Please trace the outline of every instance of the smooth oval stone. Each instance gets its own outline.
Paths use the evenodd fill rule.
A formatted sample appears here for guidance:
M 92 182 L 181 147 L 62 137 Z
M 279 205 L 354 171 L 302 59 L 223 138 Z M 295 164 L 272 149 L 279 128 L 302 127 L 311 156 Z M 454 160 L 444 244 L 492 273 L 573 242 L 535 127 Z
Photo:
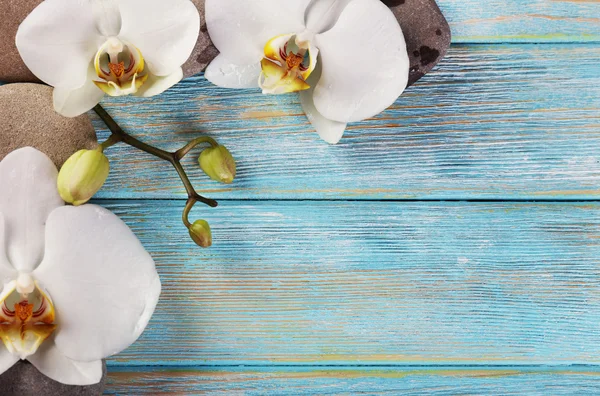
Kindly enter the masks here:
M 446 54 L 451 44 L 451 29 L 443 14 L 434 0 L 382 0 L 393 11 L 401 26 L 404 33 L 411 65 L 409 79 L 409 86 L 414 84 L 440 62 Z
M 413 84 L 431 70 L 445 55 L 450 46 L 451 36 L 450 28 L 441 11 L 434 0 L 381 0 L 391 8 L 398 20 L 403 30 L 411 63 L 409 85 Z M 23 63 L 15 47 L 14 40 L 19 24 L 42 0 L 0 0 L 0 13 L 3 19 L 2 28 L 4 33 L 0 38 L 0 50 L 3 55 L 0 59 L 0 81 L 23 82 L 36 81 L 35 77 L 31 74 Z M 198 41 L 188 61 L 183 65 L 184 77 L 188 77 L 202 72 L 207 66 L 219 53 L 210 39 L 204 18 L 205 10 L 205 0 L 192 0 L 199 10 L 202 22 Z
M 195 47 L 188 61 L 183 65 L 184 77 L 189 77 L 197 74 L 205 70 L 208 65 L 219 53 L 217 49 L 213 44 L 209 36 L 205 18 L 205 0 L 192 0 L 198 9 L 201 16 L 201 25 L 199 37 Z
M 63 396 L 67 395 L 72 396 L 96 396 L 102 394 L 105 387 L 107 371 L 105 362 L 103 362 L 103 375 L 102 379 L 98 384 L 87 386 L 75 386 L 62 384 L 50 379 L 42 374 L 31 364 L 25 361 L 20 361 L 4 373 L 0 378 L 0 392 L 2 396 Z
M 52 88 L 40 84 L 22 83 L 0 86 L 0 160 L 13 151 L 19 148 L 30 146 L 42 151 L 52 159 L 58 168 L 75 152 L 83 148 L 92 149 L 97 147 L 97 139 L 95 131 L 87 114 L 74 118 L 66 118 L 55 112 L 52 99 Z
M 15 39 L 18 28 L 21 23 L 36 6 L 41 3 L 41 0 L 0 0 L 0 24 L 2 31 L 0 35 L 0 75 L 0 81 L 11 82 L 37 82 L 39 81 L 29 70 L 23 62 L 16 47 Z

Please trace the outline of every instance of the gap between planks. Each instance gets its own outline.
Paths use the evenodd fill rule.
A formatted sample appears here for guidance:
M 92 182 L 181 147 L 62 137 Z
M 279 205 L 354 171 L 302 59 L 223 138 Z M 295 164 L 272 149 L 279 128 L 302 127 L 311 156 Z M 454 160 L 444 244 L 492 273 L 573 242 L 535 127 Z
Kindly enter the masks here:
M 410 368 L 346 367 L 320 367 L 294 368 L 262 367 L 204 368 L 196 366 L 172 370 L 150 368 L 146 371 L 135 369 L 109 370 L 106 394 L 120 394 L 127 393 L 160 395 L 185 394 L 233 394 L 238 395 L 286 394 L 301 395 L 326 394 L 369 394 L 378 395 L 384 393 L 411 395 L 487 394 L 509 395 L 540 394 L 596 394 L 600 389 L 600 373 L 598 367 L 531 367 L 527 368 L 516 366 L 503 367 L 481 366 L 443 368 L 432 366 Z

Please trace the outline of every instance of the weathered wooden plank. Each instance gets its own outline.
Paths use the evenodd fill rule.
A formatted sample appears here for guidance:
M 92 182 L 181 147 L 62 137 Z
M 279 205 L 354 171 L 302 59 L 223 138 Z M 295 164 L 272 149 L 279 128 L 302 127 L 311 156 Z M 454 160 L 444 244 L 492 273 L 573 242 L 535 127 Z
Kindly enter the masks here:
M 600 3 L 596 0 L 530 0 L 526 1 L 516 0 L 491 0 L 487 1 L 471 0 L 437 0 L 452 28 L 454 42 L 554 42 L 563 41 L 567 42 L 600 41 Z
M 238 159 L 239 177 L 234 186 L 224 187 L 203 178 L 193 155 L 185 163 L 199 189 L 216 198 L 243 199 L 480 199 L 600 199 L 600 54 L 600 45 L 553 45 L 491 46 L 452 47 L 449 56 L 434 73 L 412 88 L 390 109 L 373 120 L 351 126 L 341 144 L 333 147 L 319 141 L 301 110 L 296 95 L 264 96 L 255 91 L 224 90 L 211 86 L 202 76 L 187 80 L 165 94 L 152 100 L 127 98 L 106 100 L 106 107 L 127 130 L 152 143 L 172 149 L 205 131 L 229 147 Z M 183 197 L 183 188 L 170 166 L 126 148 L 117 147 L 110 150 L 113 168 L 109 182 L 99 197 L 105 198 L 164 198 Z
M 255 395 L 305 395 L 316 394 L 323 395 L 352 394 L 453 395 L 457 394 L 514 395 L 588 395 L 600 393 L 600 374 L 597 367 L 537 367 L 533 368 L 513 367 L 482 367 L 443 368 L 435 367 L 405 368 L 350 368 L 346 367 L 272 368 L 268 367 L 248 368 L 204 368 L 156 369 L 143 367 L 132 369 L 110 368 L 106 395 L 133 394 L 137 395 L 202 394 Z
M 151 324 L 139 342 L 113 360 L 111 364 L 147 365 L 248 364 L 335 364 L 464 363 L 471 364 L 554 363 L 600 363 L 600 204 L 536 204 L 349 202 L 226 202 L 219 208 L 195 213 L 212 222 L 215 247 L 202 251 L 191 243 L 179 220 L 184 201 L 120 201 L 104 203 L 127 221 L 156 259 L 164 286 L 162 297 Z

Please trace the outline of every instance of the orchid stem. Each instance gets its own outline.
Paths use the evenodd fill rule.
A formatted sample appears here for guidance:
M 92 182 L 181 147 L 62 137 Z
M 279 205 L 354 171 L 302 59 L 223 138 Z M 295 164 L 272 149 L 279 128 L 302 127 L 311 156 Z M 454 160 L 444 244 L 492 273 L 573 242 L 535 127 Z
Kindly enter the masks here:
M 186 204 L 186 206 L 183 212 L 182 216 L 182 220 L 185 226 L 189 229 L 192 225 L 189 220 L 189 214 L 197 201 L 193 198 L 189 198 Z
M 156 148 L 141 141 L 126 133 L 106 111 L 101 105 L 97 105 L 93 109 L 105 123 L 112 133 L 114 135 L 120 137 L 122 142 L 164 160 L 171 162 L 174 160 L 174 155 L 166 151 Z
M 206 198 L 200 195 L 196 192 L 185 171 L 181 164 L 178 160 L 174 160 L 172 163 L 180 177 L 188 193 L 188 198 L 193 199 L 199 202 L 201 202 L 211 207 L 217 207 L 218 203 L 211 199 Z
M 102 152 L 112 146 L 122 141 L 122 137 L 116 134 L 111 134 L 111 136 L 104 142 L 100 145 L 100 149 Z
M 101 105 L 96 105 L 94 110 L 107 126 L 112 134 L 107 141 L 101 145 L 103 149 L 111 146 L 117 143 L 122 142 L 161 159 L 167 161 L 173 165 L 183 183 L 188 195 L 188 200 L 184 214 L 184 224 L 189 228 L 188 214 L 197 202 L 201 202 L 211 207 L 217 207 L 218 203 L 214 200 L 202 196 L 196 192 L 180 161 L 184 156 L 201 143 L 208 143 L 214 147 L 219 145 L 213 138 L 205 137 L 198 138 L 189 143 L 181 149 L 175 152 L 169 152 L 152 146 L 141 141 L 126 133 L 106 111 Z
M 200 137 L 192 141 L 185 146 L 181 149 L 175 152 L 176 159 L 180 160 L 184 158 L 190 151 L 200 144 L 205 143 L 209 143 L 213 147 L 219 147 L 218 143 L 212 138 L 206 136 L 204 137 Z

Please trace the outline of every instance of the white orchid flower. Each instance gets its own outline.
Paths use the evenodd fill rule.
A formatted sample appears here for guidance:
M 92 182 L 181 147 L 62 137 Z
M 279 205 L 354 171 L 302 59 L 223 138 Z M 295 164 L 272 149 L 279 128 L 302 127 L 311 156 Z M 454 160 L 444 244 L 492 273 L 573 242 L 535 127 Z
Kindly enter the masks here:
M 102 376 L 102 359 L 119 352 L 131 345 L 141 335 L 153 313 L 159 297 L 161 284 L 152 259 L 132 232 L 118 217 L 101 207 L 90 205 L 78 207 L 64 206 L 56 187 L 58 170 L 47 156 L 32 148 L 25 148 L 10 153 L 0 164 L 0 279 L 4 286 L 0 299 L 0 337 L 7 348 L 0 346 L 0 375 L 21 359 L 27 359 L 43 374 L 61 383 L 73 385 L 88 385 L 98 383 Z
M 45 0 L 23 21 L 17 33 L 16 44 L 22 58 L 31 71 L 41 80 L 54 87 L 54 105 L 57 112 L 68 117 L 78 116 L 94 107 L 104 95 L 119 96 L 131 94 L 144 97 L 158 95 L 183 79 L 182 65 L 188 60 L 198 38 L 200 23 L 199 11 L 190 0 Z
M 248 88 L 260 86 L 265 94 L 277 94 L 299 91 L 303 108 L 310 121 L 324 140 L 333 144 L 339 142 L 349 122 L 361 121 L 374 116 L 393 104 L 407 86 L 409 74 L 409 60 L 402 31 L 392 12 L 379 0 L 206 0 L 206 21 L 211 39 L 221 53 L 207 68 L 206 78 L 216 85 L 229 88 Z

